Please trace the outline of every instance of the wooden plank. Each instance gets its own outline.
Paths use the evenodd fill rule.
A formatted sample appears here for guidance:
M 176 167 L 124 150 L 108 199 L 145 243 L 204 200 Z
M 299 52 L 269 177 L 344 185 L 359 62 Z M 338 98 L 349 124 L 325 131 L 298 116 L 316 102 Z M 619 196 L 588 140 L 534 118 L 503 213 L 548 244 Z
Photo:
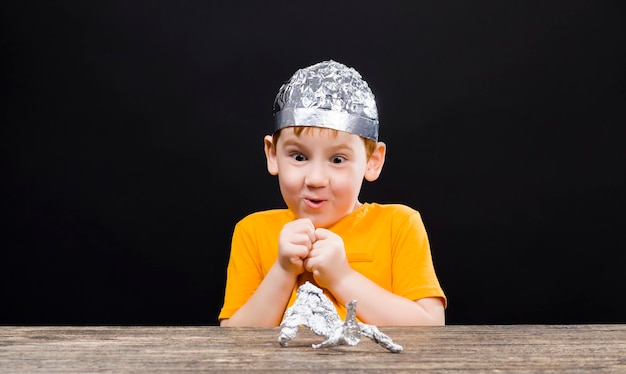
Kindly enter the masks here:
M 303 327 L 288 347 L 280 347 L 277 341 L 280 328 L 223 328 L 215 326 L 168 327 L 164 326 L 0 326 L 0 372 L 5 373 L 62 372 L 69 373 L 104 371 L 113 372 L 147 372 L 240 371 L 253 369 L 259 371 L 291 370 L 300 372 L 385 371 L 410 371 L 421 370 L 433 372 L 468 371 L 539 372 L 626 372 L 626 325 L 523 325 L 473 326 L 450 325 L 441 327 L 380 327 L 382 331 L 405 349 L 399 354 L 389 352 L 365 337 L 356 347 L 343 346 L 315 350 L 310 345 L 324 340 Z

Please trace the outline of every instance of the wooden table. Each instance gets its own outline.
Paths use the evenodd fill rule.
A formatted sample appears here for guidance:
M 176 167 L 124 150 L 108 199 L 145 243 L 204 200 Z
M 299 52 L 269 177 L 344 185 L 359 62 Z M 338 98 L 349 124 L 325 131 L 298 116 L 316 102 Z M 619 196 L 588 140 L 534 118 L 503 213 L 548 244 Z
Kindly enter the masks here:
M 392 353 L 365 337 L 358 345 L 315 349 L 310 345 L 324 340 L 303 326 L 287 348 L 278 345 L 279 328 L 223 328 L 215 326 L 173 327 L 153 326 L 0 326 L 0 373 L 13 373 L 60 372 L 64 373 L 121 372 L 213 372 L 253 370 L 271 372 L 286 370 L 302 373 L 309 372 L 333 372 L 356 371 L 360 372 L 405 371 L 449 372 L 453 371 L 548 372 L 626 372 L 626 325 L 621 324 L 603 325 L 451 325 L 440 327 L 379 327 L 383 332 L 404 348 L 401 353 Z

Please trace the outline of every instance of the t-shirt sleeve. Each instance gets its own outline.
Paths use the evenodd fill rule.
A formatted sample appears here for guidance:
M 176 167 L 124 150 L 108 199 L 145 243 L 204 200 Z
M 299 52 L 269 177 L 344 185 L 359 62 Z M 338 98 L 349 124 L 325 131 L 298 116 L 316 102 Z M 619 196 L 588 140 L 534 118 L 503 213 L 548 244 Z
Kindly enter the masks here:
M 259 258 L 258 250 L 254 244 L 254 241 L 250 234 L 245 228 L 245 222 L 239 222 L 235 227 L 232 238 L 230 256 L 227 268 L 227 273 L 223 307 L 218 317 L 219 320 L 226 318 L 230 318 L 252 295 L 258 287 L 264 277 L 259 262 L 254 260 Z
M 429 297 L 440 297 L 447 307 L 447 299 L 441 287 L 434 268 L 430 246 L 426 230 L 420 214 L 414 210 L 409 210 L 407 214 L 399 215 L 393 219 L 393 229 L 394 235 L 392 241 L 393 254 L 392 271 L 393 277 L 392 286 L 393 292 L 413 300 Z

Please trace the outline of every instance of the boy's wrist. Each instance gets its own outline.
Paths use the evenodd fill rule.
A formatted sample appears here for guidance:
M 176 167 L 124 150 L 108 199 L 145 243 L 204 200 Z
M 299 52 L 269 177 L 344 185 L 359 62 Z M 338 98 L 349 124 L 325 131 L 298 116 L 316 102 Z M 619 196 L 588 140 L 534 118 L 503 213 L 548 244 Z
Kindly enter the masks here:
M 349 268 L 350 269 L 341 276 L 333 278 L 330 283 L 327 283 L 327 289 L 339 300 L 345 304 L 351 300 L 341 300 L 340 295 L 348 293 L 351 285 L 354 281 L 355 276 L 361 275 L 353 269 Z
M 299 273 L 296 271 L 291 271 L 283 267 L 279 260 L 276 260 L 276 261 L 273 265 L 268 274 L 269 276 L 269 273 L 276 273 L 276 276 L 289 280 L 293 280 L 295 282 L 298 276 L 301 272 Z

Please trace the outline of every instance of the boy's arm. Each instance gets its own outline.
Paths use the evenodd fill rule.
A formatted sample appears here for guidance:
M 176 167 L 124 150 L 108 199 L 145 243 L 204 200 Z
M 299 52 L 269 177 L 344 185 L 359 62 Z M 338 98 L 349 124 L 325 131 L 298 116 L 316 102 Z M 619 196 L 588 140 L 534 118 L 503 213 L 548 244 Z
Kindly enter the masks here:
M 414 301 L 392 293 L 386 290 L 353 269 L 345 276 L 328 288 L 339 302 L 345 305 L 352 300 L 357 300 L 357 315 L 359 319 L 368 324 L 383 326 L 422 325 L 445 325 L 445 312 L 443 301 L 439 298 L 425 298 Z
M 357 317 L 365 323 L 376 325 L 445 325 L 444 303 L 440 298 L 425 298 L 414 301 L 388 291 L 355 270 L 351 268 L 346 258 L 343 241 L 340 236 L 325 229 L 316 229 L 317 239 L 309 256 L 305 261 L 305 267 L 308 271 L 312 272 L 317 283 L 330 291 L 340 304 L 346 305 L 352 300 L 357 300 Z
M 282 319 L 287 304 L 291 296 L 298 275 L 284 271 L 276 262 L 270 270 L 250 299 L 228 319 L 222 319 L 219 326 L 277 326 Z
M 313 222 L 309 219 L 297 219 L 284 225 L 279 237 L 277 261 L 273 265 L 248 301 L 232 315 L 230 319 L 224 319 L 220 322 L 220 326 L 279 326 L 296 283 L 298 275 L 304 272 L 304 260 L 308 254 L 315 238 Z

